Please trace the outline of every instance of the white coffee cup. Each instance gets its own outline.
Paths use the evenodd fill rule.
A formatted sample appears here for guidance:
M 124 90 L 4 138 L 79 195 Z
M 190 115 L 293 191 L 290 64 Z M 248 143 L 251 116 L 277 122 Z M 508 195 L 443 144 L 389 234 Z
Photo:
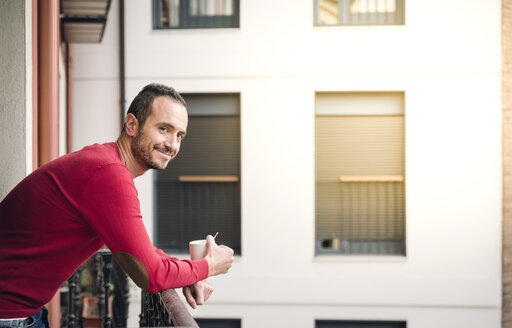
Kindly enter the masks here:
M 204 239 L 200 240 L 196 240 L 189 242 L 190 256 L 191 259 L 194 260 L 201 259 L 205 257 L 206 253 L 206 241 L 207 240 Z

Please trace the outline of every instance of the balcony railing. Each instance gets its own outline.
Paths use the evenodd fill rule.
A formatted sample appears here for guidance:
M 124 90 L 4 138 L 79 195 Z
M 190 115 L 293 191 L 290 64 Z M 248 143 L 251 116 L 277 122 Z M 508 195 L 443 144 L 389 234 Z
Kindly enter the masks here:
M 142 290 L 142 309 L 139 323 L 140 327 L 167 327 L 171 326 L 188 327 L 194 328 L 199 327 L 196 322 L 190 314 L 174 289 L 169 289 L 152 295 Z
M 88 260 L 86 265 L 82 265 L 67 281 L 67 286 L 61 289 L 61 326 L 70 328 L 87 327 L 103 327 L 108 328 L 113 327 L 111 312 L 110 291 L 111 287 L 112 259 L 112 255 L 108 249 L 101 249 Z M 92 278 L 90 293 L 82 293 L 81 288 L 81 280 L 83 274 L 90 274 Z
M 102 249 L 95 254 L 79 268 L 61 289 L 61 327 L 76 328 L 98 327 L 109 328 L 114 327 L 119 328 L 128 326 L 128 316 L 129 294 L 128 277 L 115 261 L 108 249 Z M 153 295 L 142 291 L 142 304 L 139 323 L 140 327 L 168 327 L 175 326 L 196 328 L 197 324 L 174 289 L 169 289 Z M 84 292 L 81 285 L 82 275 L 91 275 L 91 282 L 90 291 Z

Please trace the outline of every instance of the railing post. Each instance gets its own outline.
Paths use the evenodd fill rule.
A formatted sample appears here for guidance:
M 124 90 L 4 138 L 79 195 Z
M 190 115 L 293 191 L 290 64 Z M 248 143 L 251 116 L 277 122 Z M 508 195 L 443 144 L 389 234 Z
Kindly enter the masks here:
M 101 254 L 101 259 L 103 266 L 102 272 L 103 280 L 102 290 L 103 292 L 103 297 L 102 326 L 105 328 L 112 328 L 112 319 L 109 312 L 109 295 L 111 283 L 110 284 L 111 279 L 112 263 L 112 255 L 110 251 L 106 249 L 103 249 L 97 252 Z
M 92 295 L 95 296 L 101 296 L 101 283 L 102 279 L 101 275 L 102 275 L 101 271 L 98 269 L 100 265 L 100 255 L 96 252 L 92 257 L 92 275 L 93 279 L 92 290 Z
M 66 313 L 67 318 L 66 323 L 68 328 L 75 328 L 75 324 L 76 318 L 74 309 L 73 298 L 74 291 L 75 287 L 75 283 L 76 279 L 75 279 L 77 272 L 75 272 L 68 280 L 68 304 L 67 315 Z
M 129 291 L 128 278 L 126 274 L 115 260 L 113 257 L 112 262 L 112 279 L 114 287 L 113 312 L 113 326 L 117 328 L 122 328 L 127 327 L 128 316 L 129 296 Z
M 80 326 L 80 319 L 81 317 L 80 312 L 81 308 L 80 295 L 80 274 L 81 268 L 78 268 L 76 272 L 68 279 L 68 307 L 66 316 L 65 325 L 69 328 L 74 328 Z
M 147 300 L 146 299 L 147 295 L 148 294 L 143 291 L 141 291 L 141 311 L 139 315 L 139 327 L 148 327 L 147 317 L 146 310 L 147 306 L 146 304 Z
M 80 284 L 82 272 L 86 266 L 80 266 L 71 277 L 67 280 L 67 297 L 63 299 L 64 303 L 68 303 L 62 307 L 67 311 L 62 311 L 61 326 L 71 328 L 80 328 L 87 324 L 93 324 L 97 326 L 99 320 L 100 326 L 108 328 L 117 327 L 119 328 L 127 326 L 129 295 L 128 279 L 126 274 L 115 262 L 109 249 L 101 249 L 90 258 L 91 262 L 92 288 L 93 300 L 89 296 L 83 306 L 97 306 L 97 316 L 87 311 L 88 316 L 85 320 L 82 316 L 82 297 Z M 113 281 L 114 285 L 114 304 L 117 300 L 117 312 L 111 313 L 110 290 Z

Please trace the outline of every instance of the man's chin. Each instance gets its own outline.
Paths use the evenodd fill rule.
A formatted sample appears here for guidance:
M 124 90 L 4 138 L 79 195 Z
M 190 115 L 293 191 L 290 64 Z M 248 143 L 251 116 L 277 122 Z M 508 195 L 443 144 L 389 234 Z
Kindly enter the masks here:
M 167 165 L 163 166 L 152 167 L 155 169 L 158 170 L 163 170 L 167 168 Z
M 167 161 L 163 163 L 153 163 L 152 168 L 158 170 L 162 170 L 166 169 L 170 161 Z

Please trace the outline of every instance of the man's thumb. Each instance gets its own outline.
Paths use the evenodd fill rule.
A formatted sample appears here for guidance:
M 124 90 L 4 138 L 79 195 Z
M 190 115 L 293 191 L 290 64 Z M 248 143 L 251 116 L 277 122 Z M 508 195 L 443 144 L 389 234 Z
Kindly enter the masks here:
M 215 246 L 216 246 L 215 240 L 212 235 L 208 235 L 206 238 L 207 243 L 210 247 Z

